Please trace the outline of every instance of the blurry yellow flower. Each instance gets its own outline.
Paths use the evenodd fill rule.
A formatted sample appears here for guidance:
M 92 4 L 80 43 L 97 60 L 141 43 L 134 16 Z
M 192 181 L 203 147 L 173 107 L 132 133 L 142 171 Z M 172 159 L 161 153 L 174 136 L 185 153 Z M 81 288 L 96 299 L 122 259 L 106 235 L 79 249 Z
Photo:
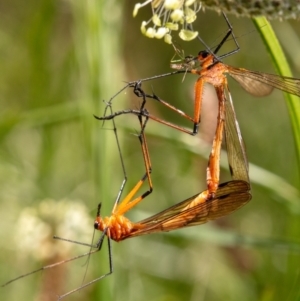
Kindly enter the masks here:
M 196 19 L 196 14 L 200 11 L 201 7 L 201 2 L 198 0 L 148 0 L 144 2 L 136 4 L 133 11 L 134 18 L 138 14 L 139 9 L 151 3 L 152 13 L 152 17 L 147 21 L 143 21 L 141 27 L 141 32 L 146 36 L 150 38 L 164 39 L 165 42 L 171 44 L 172 40 L 171 32 L 181 29 L 179 33 L 179 37 L 185 41 L 189 41 L 197 37 L 198 33 L 197 31 L 194 31 L 187 27 L 187 25 L 193 23 Z M 150 24 L 149 28 L 147 26 Z

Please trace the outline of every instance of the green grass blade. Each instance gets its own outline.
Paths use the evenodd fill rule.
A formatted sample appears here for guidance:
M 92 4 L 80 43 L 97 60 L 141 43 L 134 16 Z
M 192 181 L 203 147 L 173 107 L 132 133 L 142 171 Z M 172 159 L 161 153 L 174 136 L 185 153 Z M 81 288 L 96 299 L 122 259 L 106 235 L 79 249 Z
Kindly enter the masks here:
M 265 44 L 271 56 L 273 62 L 277 70 L 280 75 L 285 76 L 292 77 L 292 73 L 289 66 L 280 44 L 275 34 L 271 25 L 265 17 L 261 16 L 253 18 L 253 21 Z M 287 101 L 287 105 L 292 125 L 296 148 L 296 152 L 298 159 L 298 166 L 300 166 L 300 102 L 299 97 L 284 92 L 284 96 Z

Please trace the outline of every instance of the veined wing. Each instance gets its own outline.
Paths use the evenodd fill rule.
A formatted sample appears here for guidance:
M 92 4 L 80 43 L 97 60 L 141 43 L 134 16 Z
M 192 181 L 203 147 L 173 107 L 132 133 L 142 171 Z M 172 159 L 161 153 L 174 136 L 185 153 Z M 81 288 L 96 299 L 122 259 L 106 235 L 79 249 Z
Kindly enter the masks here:
M 248 162 L 244 144 L 239 125 L 236 116 L 230 92 L 227 86 L 225 92 L 225 122 L 224 126 L 225 134 L 225 139 L 227 151 L 229 166 L 233 181 L 234 180 L 243 180 L 250 183 L 249 178 L 249 173 Z
M 242 68 L 238 68 L 227 66 L 229 74 L 249 93 L 255 96 L 265 96 L 271 93 L 274 88 L 281 90 L 294 95 L 300 96 L 300 79 L 289 77 L 284 77 L 277 75 L 265 73 L 260 72 L 252 71 Z
M 136 223 L 137 227 L 127 236 L 122 239 L 158 232 L 165 232 L 185 227 L 199 225 L 229 214 L 246 204 L 251 198 L 249 183 L 240 180 L 236 180 L 220 184 L 218 189 L 214 198 L 210 199 L 205 198 L 208 194 L 207 190 L 199 194 L 193 196 L 155 215 Z

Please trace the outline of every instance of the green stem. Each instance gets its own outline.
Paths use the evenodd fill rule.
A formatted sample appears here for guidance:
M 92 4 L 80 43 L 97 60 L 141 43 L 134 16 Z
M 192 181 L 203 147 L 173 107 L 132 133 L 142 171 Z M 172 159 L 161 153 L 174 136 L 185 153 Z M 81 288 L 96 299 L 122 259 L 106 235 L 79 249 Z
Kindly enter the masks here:
M 79 102 L 83 127 L 85 131 L 87 153 L 90 159 L 89 163 L 90 167 L 90 174 L 93 179 L 92 192 L 93 190 L 94 200 L 87 200 L 87 206 L 94 210 L 101 201 L 104 214 L 110 211 L 113 206 L 115 197 L 117 192 L 112 189 L 114 180 L 112 164 L 118 156 L 116 143 L 113 131 L 102 128 L 102 123 L 96 120 L 93 115 L 100 115 L 104 112 L 105 106 L 104 100 L 105 100 L 116 91 L 115 84 L 123 80 L 120 58 L 120 41 L 122 25 L 122 4 L 118 1 L 108 1 L 90 0 L 92 1 L 77 2 L 74 4 L 75 26 L 75 38 L 79 76 L 80 101 Z M 108 272 L 108 255 L 105 243 L 100 253 L 96 254 L 93 262 L 97 262 L 97 266 L 92 268 L 94 272 L 94 279 Z M 92 287 L 94 299 L 103 300 L 112 300 L 111 290 L 104 279 Z M 113 283 L 113 277 L 109 277 L 109 282 Z M 99 233 L 95 233 L 97 238 Z
M 292 77 L 292 73 L 288 64 L 286 58 L 277 38 L 273 30 L 271 25 L 265 17 L 262 16 L 253 18 L 253 21 L 265 44 L 271 56 L 273 62 L 278 72 L 281 76 L 285 76 Z M 300 169 L 300 101 L 298 96 L 292 95 L 284 92 L 284 96 L 287 102 L 288 111 L 289 113 L 292 125 L 296 148 L 296 152 L 298 160 L 299 171 Z

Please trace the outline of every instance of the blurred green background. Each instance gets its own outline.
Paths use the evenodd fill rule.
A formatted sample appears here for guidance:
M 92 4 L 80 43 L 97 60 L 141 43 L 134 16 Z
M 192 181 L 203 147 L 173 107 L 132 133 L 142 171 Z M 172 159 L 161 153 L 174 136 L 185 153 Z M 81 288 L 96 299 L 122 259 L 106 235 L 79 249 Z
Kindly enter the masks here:
M 173 48 L 159 40 L 150 40 L 140 34 L 140 22 L 150 19 L 150 7 L 142 8 L 137 17 L 132 19 L 133 1 L 20 1 L 1 2 L 0 33 L 1 68 L 0 85 L 1 108 L 0 131 L 0 193 L 1 283 L 47 264 L 87 252 L 89 248 L 51 239 L 53 234 L 85 243 L 91 242 L 93 233 L 93 221 L 98 203 L 102 202 L 103 214 L 109 215 L 123 179 L 123 175 L 111 122 L 102 123 L 94 119 L 93 114 L 102 116 L 106 102 L 128 81 L 169 72 L 169 63 L 174 54 Z M 71 296 L 67 300 L 151 300 L 155 301 L 198 300 L 300 300 L 300 224 L 299 171 L 291 125 L 282 93 L 276 90 L 268 97 L 257 99 L 248 94 L 230 79 L 230 88 L 248 153 L 253 194 L 253 199 L 248 205 L 230 216 L 206 225 L 168 233 L 151 235 L 113 244 L 113 261 L 115 270 L 113 275 Z M 128 215 L 134 222 L 149 216 L 205 189 L 205 172 L 209 150 L 205 145 L 211 142 L 216 118 L 216 102 L 204 102 L 200 134 L 194 138 L 150 121 L 146 131 L 152 161 L 154 192 Z M 90 258 L 88 266 L 86 258 L 25 278 L 0 289 L 1 300 L 56 300 L 56 296 L 97 277 L 108 271 L 108 257 L 106 243 L 103 250 Z M 225 60 L 230 65 L 274 73 L 272 62 L 251 20 L 229 15 L 241 48 L 239 53 Z M 116 118 L 117 127 L 128 178 L 124 194 L 134 185 L 144 172 L 142 156 L 136 134 L 139 130 L 138 118 L 129 115 Z M 178 75 L 144 84 L 147 91 L 153 90 L 157 95 L 191 114 L 193 105 L 193 87 L 196 77 Z M 295 77 L 300 77 L 300 32 L 299 21 L 271 21 L 285 51 Z M 224 19 L 213 11 L 200 12 L 195 26 L 208 45 L 215 46 L 227 30 Z M 121 93 L 114 101 L 113 110 L 139 107 L 140 101 L 128 90 Z M 151 113 L 184 126 L 192 126 L 155 103 L 150 103 L 148 108 Z M 178 44 L 185 50 L 185 54 L 195 54 L 203 48 L 198 41 L 184 43 L 177 38 Z M 222 171 L 221 182 L 231 179 L 226 167 Z M 228 42 L 223 52 L 234 47 Z

